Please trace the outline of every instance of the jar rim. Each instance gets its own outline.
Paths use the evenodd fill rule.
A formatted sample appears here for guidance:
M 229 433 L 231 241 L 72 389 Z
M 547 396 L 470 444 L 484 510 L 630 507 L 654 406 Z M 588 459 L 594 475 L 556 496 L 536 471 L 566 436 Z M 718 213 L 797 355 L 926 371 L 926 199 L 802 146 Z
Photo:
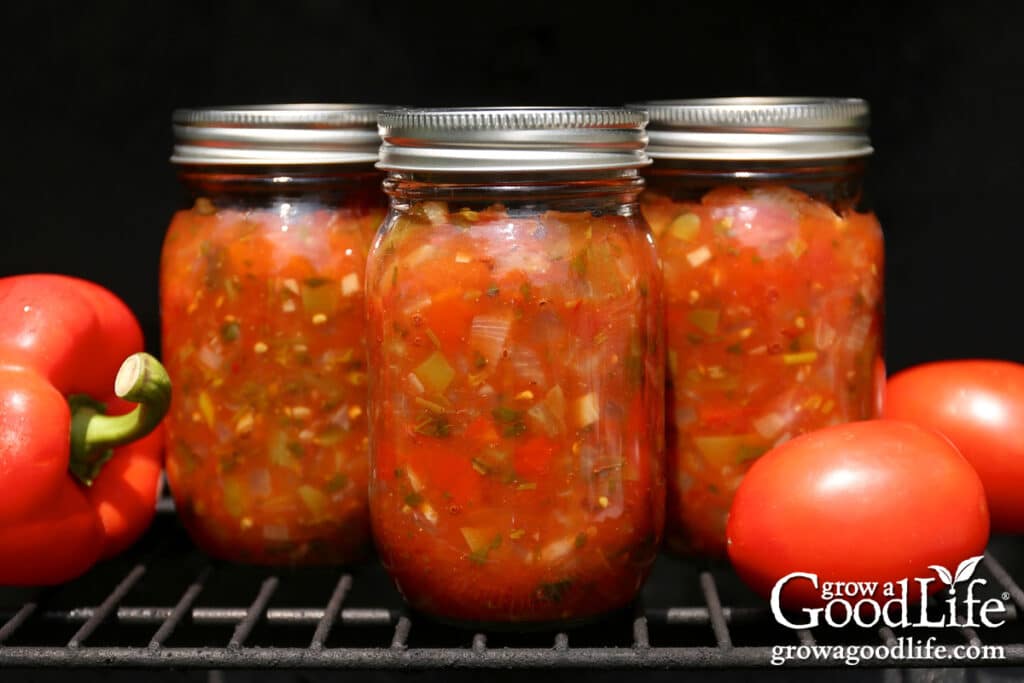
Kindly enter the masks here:
M 175 110 L 172 114 L 175 143 L 171 163 L 186 165 L 308 165 L 366 163 L 376 161 L 380 142 L 376 129 L 376 117 L 388 107 L 382 105 L 360 104 L 295 103 L 287 104 L 238 105 Z
M 622 107 L 476 107 L 395 109 L 381 114 L 378 121 L 382 143 L 378 167 L 390 171 L 475 173 L 569 171 L 636 168 L 650 163 L 645 152 L 647 113 Z
M 819 97 L 726 97 L 651 101 L 627 105 L 649 113 L 651 121 L 649 128 L 650 144 L 648 152 L 653 159 L 673 159 L 739 161 L 780 161 L 863 157 L 873 153 L 868 134 L 870 111 L 867 101 L 859 98 Z

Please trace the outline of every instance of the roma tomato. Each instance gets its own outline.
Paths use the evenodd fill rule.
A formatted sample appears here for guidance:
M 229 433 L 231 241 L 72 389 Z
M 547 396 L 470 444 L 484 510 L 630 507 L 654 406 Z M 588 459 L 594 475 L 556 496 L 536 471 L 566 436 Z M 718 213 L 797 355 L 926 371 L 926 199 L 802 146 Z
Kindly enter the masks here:
M 1004 361 L 982 360 L 965 360 L 932 363 L 914 367 L 894 375 L 887 384 L 884 413 L 886 417 L 913 422 L 940 432 L 952 441 L 979 474 L 986 490 L 993 529 L 1001 532 L 1024 533 L 1024 369 L 1024 365 Z
M 913 424 L 887 420 L 875 420 L 833 426 L 797 437 L 768 452 L 751 467 L 738 488 L 727 525 L 728 554 L 740 577 L 758 593 L 768 598 L 777 580 L 795 571 L 817 574 L 820 581 L 897 581 L 904 578 L 935 576 L 929 565 L 955 567 L 965 558 L 983 553 L 989 534 L 989 519 L 983 485 L 971 466 L 944 437 Z M 822 600 L 808 581 L 788 582 L 781 595 L 782 605 L 789 608 L 820 606 Z

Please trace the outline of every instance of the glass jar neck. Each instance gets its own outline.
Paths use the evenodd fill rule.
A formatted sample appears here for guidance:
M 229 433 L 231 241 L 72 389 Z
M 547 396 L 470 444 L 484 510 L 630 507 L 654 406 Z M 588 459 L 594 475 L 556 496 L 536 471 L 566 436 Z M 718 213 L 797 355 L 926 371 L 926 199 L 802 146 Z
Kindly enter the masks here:
M 380 187 L 383 174 L 370 163 L 362 164 L 348 164 L 297 166 L 212 166 L 182 165 L 178 171 L 179 179 L 192 200 L 201 197 L 213 198 L 220 204 L 237 204 L 249 206 L 270 206 L 285 200 L 315 199 L 320 203 L 356 202 L 383 205 L 384 199 Z
M 574 171 L 523 173 L 487 173 L 391 172 L 384 182 L 384 189 L 395 204 L 400 205 L 426 201 L 444 201 L 472 205 L 502 204 L 510 208 L 557 204 L 559 208 L 570 210 L 575 207 L 591 210 L 605 206 L 620 206 L 634 203 L 643 187 L 644 182 L 636 169 L 617 169 L 608 171 Z
M 791 162 L 750 162 L 700 161 L 659 159 L 643 172 L 650 191 L 678 201 L 697 201 L 708 191 L 719 187 L 732 186 L 751 188 L 781 185 L 801 191 L 828 204 L 837 211 L 857 207 L 861 204 L 867 158 L 827 160 L 810 160 Z

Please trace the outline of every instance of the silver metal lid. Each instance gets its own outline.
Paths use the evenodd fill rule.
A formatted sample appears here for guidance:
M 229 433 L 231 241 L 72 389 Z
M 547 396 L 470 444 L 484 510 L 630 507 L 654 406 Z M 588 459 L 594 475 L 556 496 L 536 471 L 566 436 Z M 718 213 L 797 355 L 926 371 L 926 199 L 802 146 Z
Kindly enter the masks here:
M 645 153 L 647 114 L 641 111 L 622 108 L 587 108 L 514 107 L 498 108 L 399 109 L 382 113 L 378 120 L 381 139 L 379 168 L 395 171 L 504 172 L 621 169 L 638 167 L 651 163 Z
M 873 152 L 867 132 L 870 108 L 865 100 L 852 98 L 774 97 L 749 97 L 654 101 L 632 105 L 631 108 L 646 110 L 650 116 L 648 154 L 655 159 L 717 160 L 726 161 L 782 161 L 812 159 L 833 159 L 866 156 Z
M 178 164 L 277 165 L 369 163 L 376 161 L 380 141 L 375 126 L 377 116 L 385 107 L 377 105 L 323 104 L 282 104 L 175 110 L 172 116 L 175 144 L 171 162 Z

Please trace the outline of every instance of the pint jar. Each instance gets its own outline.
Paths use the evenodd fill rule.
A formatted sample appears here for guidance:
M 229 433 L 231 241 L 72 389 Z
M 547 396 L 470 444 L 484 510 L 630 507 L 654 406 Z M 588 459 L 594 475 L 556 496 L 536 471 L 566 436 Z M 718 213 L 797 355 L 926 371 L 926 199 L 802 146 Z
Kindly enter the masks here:
M 663 444 L 664 357 L 660 273 L 653 244 L 636 200 L 642 185 L 637 169 L 645 163 L 645 114 L 619 109 L 541 109 L 408 110 L 381 115 L 381 168 L 386 169 L 390 212 L 372 248 L 367 273 L 367 302 L 371 339 L 370 365 L 371 517 L 380 558 L 413 608 L 438 618 L 461 623 L 545 624 L 582 621 L 630 603 L 647 575 L 661 540 L 664 513 Z
M 167 475 L 180 517 L 196 544 L 213 556 L 236 561 L 285 565 L 347 562 L 361 555 L 369 542 L 367 498 L 366 334 L 363 297 L 366 256 L 386 203 L 374 163 L 377 157 L 376 107 L 339 105 L 287 105 L 176 111 L 173 115 L 176 145 L 172 159 L 188 195 L 187 205 L 174 215 L 163 247 L 160 290 L 164 360 L 176 386 L 167 425 Z
M 881 229 L 873 214 L 862 209 L 862 181 L 871 149 L 867 135 L 868 105 L 860 99 L 742 98 L 654 102 L 642 106 L 650 113 L 650 167 L 644 171 L 648 186 L 640 202 L 657 242 L 665 280 L 668 362 L 668 479 L 667 542 L 671 549 L 686 554 L 723 555 L 726 518 L 734 493 L 746 470 L 763 452 L 799 434 L 837 423 L 876 417 L 885 380 L 882 360 L 883 246 Z

